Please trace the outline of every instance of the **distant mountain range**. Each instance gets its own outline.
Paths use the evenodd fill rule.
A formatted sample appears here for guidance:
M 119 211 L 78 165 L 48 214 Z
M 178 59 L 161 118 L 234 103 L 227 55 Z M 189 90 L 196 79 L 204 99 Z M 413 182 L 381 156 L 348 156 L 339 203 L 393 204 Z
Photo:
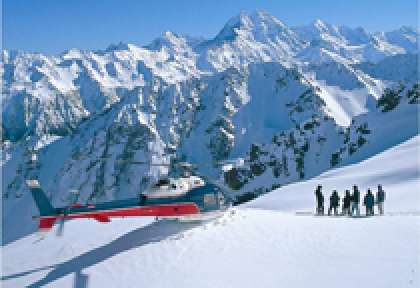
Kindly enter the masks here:
M 418 84 L 418 47 L 419 29 L 406 27 L 390 32 L 369 33 L 365 29 L 336 26 L 317 20 L 306 26 L 289 28 L 276 18 L 264 12 L 243 13 L 229 20 L 217 36 L 210 40 L 181 36 L 169 31 L 146 47 L 124 44 L 112 45 L 103 51 L 86 51 L 71 49 L 57 56 L 51 56 L 20 51 L 3 51 L 1 68 L 2 84 L 2 154 L 4 213 L 6 218 L 14 214 L 16 207 L 34 209 L 23 180 L 36 173 L 56 205 L 65 201 L 69 189 L 80 189 L 82 201 L 102 201 L 136 195 L 152 181 L 168 172 L 166 168 L 144 165 L 132 165 L 118 159 L 163 162 L 189 161 L 198 164 L 200 172 L 222 179 L 242 197 L 253 197 L 284 184 L 315 176 L 335 166 L 357 162 L 417 135 L 417 115 L 420 90 Z M 224 173 L 216 163 L 228 159 L 240 159 L 229 172 Z M 34 171 L 28 164 L 33 150 L 38 152 L 39 164 Z

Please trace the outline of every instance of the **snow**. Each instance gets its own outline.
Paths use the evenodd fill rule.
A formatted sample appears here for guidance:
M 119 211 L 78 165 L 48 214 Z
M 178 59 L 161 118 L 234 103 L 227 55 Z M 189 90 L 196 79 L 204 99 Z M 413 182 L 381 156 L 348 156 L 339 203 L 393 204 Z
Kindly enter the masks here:
M 416 136 L 395 147 L 391 148 L 368 159 L 357 163 L 328 171 L 312 179 L 305 181 L 292 184 L 261 197 L 245 205 L 246 207 L 278 210 L 285 211 L 303 211 L 312 210 L 314 188 L 321 183 L 324 191 L 328 191 L 328 196 L 331 191 L 335 189 L 342 194 L 345 189 L 349 189 L 356 183 L 363 194 L 369 187 L 375 192 L 378 184 L 382 184 L 387 194 L 386 210 L 393 212 L 420 212 L 420 203 L 419 154 L 420 136 Z M 302 196 L 295 194 L 300 192 Z
M 59 239 L 51 232 L 41 241 L 38 234 L 31 234 L 3 247 L 3 287 L 113 287 L 284 287 L 350 287 L 366 285 L 370 287 L 419 287 L 420 266 L 419 185 L 417 156 L 419 135 L 403 143 L 360 163 L 327 172 L 313 179 L 283 187 L 226 213 L 222 218 L 204 223 L 182 223 L 170 221 L 153 222 L 151 218 L 119 219 L 105 225 L 90 221 L 69 221 L 66 225 L 64 236 Z M 313 210 L 313 190 L 318 183 L 323 183 L 325 192 L 335 188 L 341 192 L 356 182 L 363 191 L 382 182 L 387 193 L 386 212 L 399 212 L 385 216 L 359 219 L 351 218 L 298 216 L 293 212 Z
M 213 40 L 196 39 L 167 32 L 145 48 L 123 43 L 111 45 L 104 51 L 84 51 L 73 48 L 56 57 L 19 51 L 4 51 L 0 71 L 3 81 L 3 132 L 7 141 L 2 145 L 3 199 L 4 287 L 20 287 L 34 283 L 49 274 L 43 283 L 47 286 L 71 286 L 75 276 L 80 283 L 88 280 L 91 286 L 178 286 L 207 287 L 221 286 L 306 287 L 310 281 L 313 286 L 351 286 L 352 280 L 346 275 L 356 275 L 357 281 L 366 280 L 368 270 L 383 277 L 369 280 L 373 287 L 411 287 L 419 284 L 414 245 L 418 237 L 417 216 L 404 215 L 369 219 L 348 219 L 297 217 L 293 212 L 313 210 L 313 188 L 322 180 L 326 190 L 339 189 L 340 193 L 356 182 L 365 190 L 381 182 L 388 193 L 387 212 L 419 213 L 418 176 L 415 160 L 418 137 L 359 164 L 354 164 L 418 135 L 418 105 L 405 102 L 389 112 L 383 113 L 375 106 L 386 87 L 395 88 L 401 80 L 407 89 L 417 81 L 418 29 L 406 27 L 390 32 L 371 33 L 361 28 L 339 27 L 317 20 L 305 27 L 291 28 L 267 13 L 258 11 L 253 13 L 243 12 L 229 21 Z M 68 222 L 66 235 L 59 242 L 52 233 L 40 242 L 35 232 L 36 223 L 30 219 L 37 211 L 23 182 L 29 174 L 35 173 L 55 205 L 63 205 L 70 189 L 80 189 L 80 202 L 119 199 L 137 195 L 150 181 L 168 173 L 167 168 L 119 165 L 116 159 L 149 160 L 155 163 L 168 163 L 173 154 L 198 165 L 200 171 L 215 178 L 222 173 L 210 165 L 234 157 L 245 167 L 248 163 L 250 145 L 256 144 L 279 161 L 287 160 L 284 169 L 291 172 L 275 177 L 271 168 L 246 183 L 238 193 L 253 191 L 299 180 L 295 151 L 306 141 L 312 145 L 304 159 L 304 178 L 313 177 L 331 168 L 331 154 L 346 148 L 343 131 L 349 126 L 352 145 L 357 139 L 357 128 L 367 124 L 366 143 L 354 152 L 344 151 L 340 167 L 316 178 L 284 187 L 243 206 L 218 221 L 192 225 L 169 222 L 154 223 L 149 218 L 116 220 L 107 226 L 89 221 Z M 284 148 L 273 140 L 282 132 L 297 137 L 299 147 Z M 27 165 L 32 148 L 39 150 L 39 166 L 35 172 Z M 369 248 L 391 251 L 389 255 L 365 259 Z M 306 131 L 304 126 L 312 119 L 320 120 L 320 127 Z M 268 164 L 268 154 L 257 159 Z M 364 261 L 360 266 L 353 267 L 358 258 Z M 390 274 L 394 265 L 397 275 Z
M 388 56 L 409 53 L 417 53 L 416 45 L 418 37 L 418 29 L 407 27 L 388 32 L 382 32 L 370 33 L 360 27 L 354 29 L 346 26 L 337 26 L 326 23 L 318 19 L 308 25 L 304 26 L 296 27 L 292 29 L 299 37 L 309 43 L 299 52 L 299 58 L 304 60 L 307 59 L 318 62 L 328 62 L 335 58 L 341 57 L 352 63 L 369 62 L 377 62 Z M 336 55 L 333 57 L 328 57 L 332 55 Z
M 325 101 L 327 108 L 326 113 L 333 118 L 334 118 L 337 124 L 344 127 L 348 127 L 351 123 L 352 118 L 369 111 L 366 108 L 367 99 L 369 96 L 365 88 L 356 89 L 349 91 L 344 90 L 337 86 L 329 86 L 322 80 L 317 80 L 319 81 L 314 81 L 320 89 L 320 97 Z
M 386 80 L 397 81 L 397 80 L 410 82 L 414 82 L 418 80 L 418 54 L 404 54 L 400 55 L 392 56 L 386 58 L 375 65 L 371 63 L 362 63 L 357 66 L 366 73 L 373 77 Z

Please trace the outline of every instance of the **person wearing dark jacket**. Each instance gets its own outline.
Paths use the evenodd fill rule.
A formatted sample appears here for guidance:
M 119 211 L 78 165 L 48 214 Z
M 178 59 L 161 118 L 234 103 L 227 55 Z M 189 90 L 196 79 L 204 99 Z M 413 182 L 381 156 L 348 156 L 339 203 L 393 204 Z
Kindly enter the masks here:
M 340 198 L 336 190 L 335 189 L 330 197 L 330 204 L 328 212 L 328 215 L 331 215 L 331 211 L 334 210 L 334 215 L 338 215 L 338 211 L 337 209 L 339 206 L 339 202 Z
M 322 186 L 320 185 L 318 185 L 315 192 L 316 200 L 317 204 L 316 213 L 318 215 L 323 215 L 324 213 L 324 198 L 322 194 Z
M 373 207 L 375 202 L 374 200 L 374 196 L 371 191 L 372 190 L 368 189 L 367 193 L 364 198 L 364 205 L 366 208 L 366 216 L 369 216 L 374 215 L 374 211 Z
M 350 215 L 350 211 L 351 197 L 350 192 L 351 191 L 347 190 L 345 191 L 345 195 L 343 199 L 342 214 L 343 215 Z
M 356 209 L 356 215 L 359 216 L 360 216 L 360 210 L 359 206 L 360 200 L 360 193 L 358 187 L 355 185 L 353 185 L 353 192 L 351 201 L 352 203 L 351 215 L 353 216 Z
M 377 194 L 376 199 L 378 205 L 378 209 L 381 216 L 382 215 L 384 214 L 384 207 L 385 195 L 385 191 L 383 190 L 381 185 L 378 185 L 378 190 Z

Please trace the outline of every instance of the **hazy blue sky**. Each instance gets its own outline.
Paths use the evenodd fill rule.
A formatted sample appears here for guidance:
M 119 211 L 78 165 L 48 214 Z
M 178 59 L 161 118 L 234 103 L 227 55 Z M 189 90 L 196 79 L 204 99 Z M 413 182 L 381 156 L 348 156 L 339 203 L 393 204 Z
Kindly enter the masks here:
M 260 8 L 275 16 L 289 26 L 306 24 L 317 18 L 333 24 L 344 24 L 351 27 L 362 26 L 371 31 L 391 30 L 404 25 L 417 26 L 417 0 L 294 0 L 286 1 L 264 0 L 258 1 L 240 0 L 151 0 L 147 1 L 135 0 L 3 0 L 2 18 L 3 36 L 3 47 L 7 49 L 20 49 L 48 53 L 58 53 L 73 47 L 84 49 L 104 49 L 111 43 L 125 42 L 145 45 L 168 29 L 177 33 L 210 38 L 215 36 L 229 18 L 238 14 L 241 10 L 252 11 Z

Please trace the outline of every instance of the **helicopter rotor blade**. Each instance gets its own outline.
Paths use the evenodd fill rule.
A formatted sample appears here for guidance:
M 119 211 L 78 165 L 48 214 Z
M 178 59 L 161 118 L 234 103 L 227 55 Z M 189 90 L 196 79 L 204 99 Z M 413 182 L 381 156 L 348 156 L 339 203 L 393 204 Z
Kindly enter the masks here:
M 168 163 L 154 163 L 149 161 L 145 161 L 125 160 L 120 159 L 115 161 L 120 164 L 128 163 L 126 164 L 147 165 L 151 166 L 170 167 L 180 167 L 186 169 L 196 169 L 199 167 L 197 166 L 204 167 L 221 167 L 231 165 L 242 165 L 243 163 L 243 159 L 223 160 L 211 163 L 203 164 L 198 165 L 198 164 L 188 162 Z
M 59 225 L 56 231 L 56 236 L 61 237 L 63 236 L 64 230 L 64 224 L 65 220 L 64 218 L 60 220 Z
M 126 163 L 129 164 L 145 165 L 154 166 L 168 166 L 166 167 L 172 166 L 168 163 L 154 163 L 146 161 L 141 161 L 123 160 L 116 160 L 117 163 L 122 164 Z

